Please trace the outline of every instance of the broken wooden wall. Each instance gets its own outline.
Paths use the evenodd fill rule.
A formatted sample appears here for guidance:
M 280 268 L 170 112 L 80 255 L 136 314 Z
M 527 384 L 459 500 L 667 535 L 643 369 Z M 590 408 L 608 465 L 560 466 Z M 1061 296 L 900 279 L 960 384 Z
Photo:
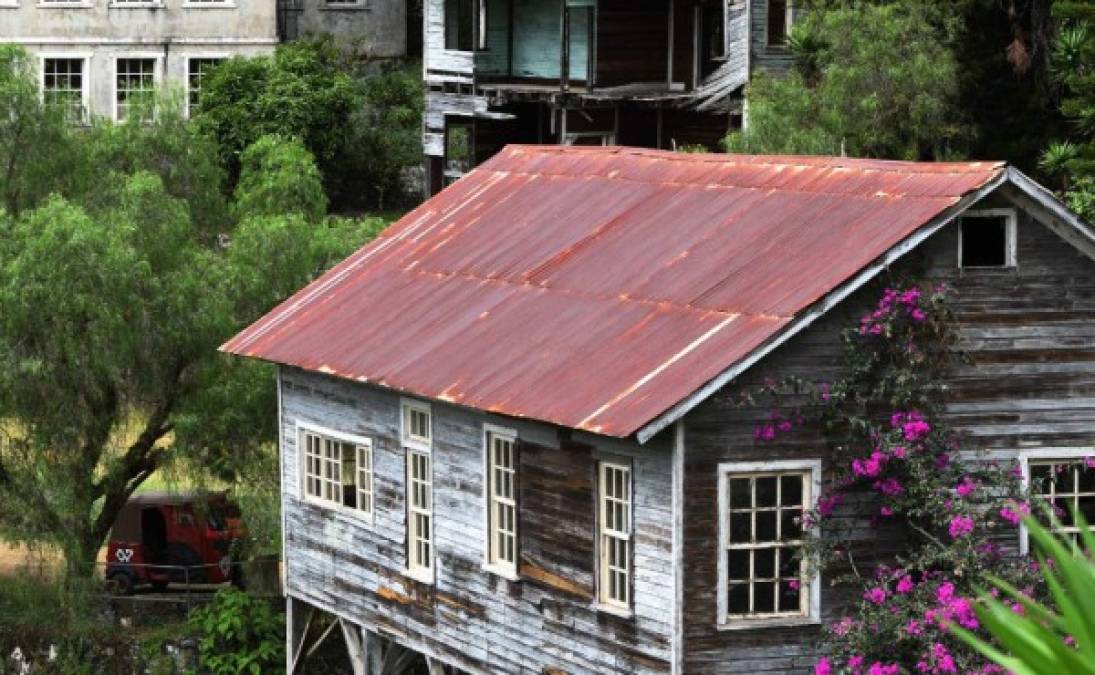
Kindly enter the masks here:
M 947 283 L 956 290 L 955 308 L 960 325 L 961 348 L 973 358 L 972 363 L 957 368 L 949 382 L 947 413 L 950 422 L 968 437 L 966 447 L 991 450 L 991 459 L 1013 460 L 1021 449 L 1044 447 L 1091 447 L 1095 442 L 1095 262 L 1020 212 L 1017 269 L 957 270 L 957 224 L 946 227 L 895 266 L 896 273 Z M 718 462 L 828 457 L 823 438 L 807 429 L 764 444 L 753 440 L 753 431 L 774 410 L 803 403 L 793 398 L 742 409 L 733 402 L 743 389 L 755 390 L 765 379 L 796 375 L 812 382 L 833 381 L 842 352 L 839 334 L 876 304 L 880 287 L 867 286 L 696 409 L 685 420 L 685 634 L 686 672 L 730 673 L 812 672 L 817 627 L 723 631 L 716 629 L 717 550 L 718 528 L 716 479 Z M 842 535 L 861 565 L 860 570 L 901 550 L 904 534 L 894 528 L 870 528 L 867 518 L 877 510 L 877 503 L 853 496 L 838 517 Z M 829 618 L 840 616 L 851 589 L 829 588 L 822 578 L 822 613 Z M 1018 530 L 1001 533 L 1012 550 L 1018 545 Z M 999 204 L 997 196 L 978 206 Z
M 399 396 L 393 392 L 292 369 L 282 369 L 282 390 L 284 507 L 286 516 L 287 593 L 469 672 L 644 672 L 668 672 L 673 594 L 670 452 L 662 440 L 649 447 L 602 440 L 583 434 L 570 441 L 549 425 L 512 421 L 438 403 L 433 403 L 436 584 L 428 586 L 405 577 L 405 457 L 399 439 Z M 594 605 L 594 451 L 634 457 L 634 618 L 623 618 L 597 611 Z M 316 506 L 301 499 L 295 432 L 298 420 L 374 439 L 376 512 L 372 523 L 351 513 Z M 483 571 L 485 529 L 482 424 L 486 421 L 517 428 L 519 435 L 521 581 L 512 582 Z

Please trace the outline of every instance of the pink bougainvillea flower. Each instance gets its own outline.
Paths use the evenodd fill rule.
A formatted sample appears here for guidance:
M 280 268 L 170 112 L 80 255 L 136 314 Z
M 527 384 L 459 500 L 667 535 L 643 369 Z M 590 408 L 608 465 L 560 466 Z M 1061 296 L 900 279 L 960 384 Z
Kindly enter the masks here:
M 838 506 L 843 503 L 843 495 L 838 493 L 824 497 L 818 500 L 818 511 L 822 517 L 830 517 Z
M 904 575 L 898 582 L 895 589 L 900 594 L 906 594 L 911 592 L 916 587 L 910 575 Z
M 1087 468 L 1095 468 L 1095 456 L 1089 456 L 1084 458 L 1084 463 Z
M 755 428 L 754 433 L 754 440 L 770 441 L 775 438 L 775 427 L 769 423 Z
M 868 675 L 899 675 L 900 669 L 897 664 L 883 664 L 880 662 L 875 662 L 870 667 L 868 671 Z
M 897 445 L 892 448 L 891 453 L 892 456 L 898 459 L 905 459 L 907 455 L 907 449 L 901 445 Z
M 956 488 L 956 491 L 959 496 L 964 498 L 969 496 L 977 489 L 978 484 L 968 476 L 964 476 Z
M 893 516 L 894 512 L 892 508 L 888 506 L 882 506 L 879 511 L 879 516 L 884 517 L 889 517 Z
M 914 308 L 910 313 L 911 318 L 917 322 L 922 322 L 926 320 L 926 315 L 920 308 Z
M 1014 525 L 1018 525 L 1024 515 L 1029 515 L 1030 511 L 1029 505 L 1023 502 L 1009 502 L 1009 505 L 1001 508 L 999 512 L 1000 517 L 1006 521 Z
M 815 665 L 814 671 L 815 675 L 832 675 L 833 670 L 830 662 L 828 658 L 822 657 Z
M 793 579 L 788 582 L 788 587 L 793 590 L 798 590 L 800 587 L 800 581 Z
M 909 635 L 914 636 L 918 636 L 923 633 L 923 629 L 919 621 L 915 620 L 910 620 L 906 626 L 905 630 Z
M 959 515 L 952 518 L 948 528 L 948 532 L 952 539 L 957 539 L 966 536 L 973 532 L 974 526 L 973 520 L 968 517 Z
M 1071 647 L 1076 647 L 1076 642 L 1074 636 L 1070 635 L 1066 635 L 1064 639 L 1064 645 Z
M 865 660 L 865 658 L 861 655 L 854 655 L 849 658 L 848 667 L 854 672 L 859 670 L 862 666 Z
M 865 592 L 863 598 L 875 605 L 880 605 L 886 601 L 888 594 L 886 590 L 880 587 L 874 587 Z

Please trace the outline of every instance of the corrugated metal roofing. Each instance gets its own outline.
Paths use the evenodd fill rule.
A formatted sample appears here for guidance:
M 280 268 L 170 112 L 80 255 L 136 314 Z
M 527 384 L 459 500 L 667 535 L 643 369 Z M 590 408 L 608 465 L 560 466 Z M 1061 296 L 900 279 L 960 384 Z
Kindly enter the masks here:
M 702 155 L 627 148 L 511 146 L 404 217 L 381 235 L 224 345 L 224 351 L 393 388 L 407 393 L 614 436 L 627 437 L 774 336 L 798 314 L 950 206 L 1007 170 L 1002 163 L 919 163 L 812 157 Z

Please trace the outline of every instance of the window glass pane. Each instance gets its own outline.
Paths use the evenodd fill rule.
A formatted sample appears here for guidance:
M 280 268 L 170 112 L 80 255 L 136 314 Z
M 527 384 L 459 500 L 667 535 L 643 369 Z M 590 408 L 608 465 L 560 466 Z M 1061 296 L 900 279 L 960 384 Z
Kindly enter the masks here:
M 752 504 L 751 487 L 750 489 L 751 481 L 747 478 L 736 478 L 729 481 L 730 500 L 729 500 L 731 508 L 749 508 Z
M 734 542 L 746 542 L 751 541 L 752 519 L 752 515 L 747 512 L 745 513 L 732 513 L 730 516 L 730 539 Z
M 728 573 L 730 579 L 739 580 L 746 580 L 749 578 L 750 564 L 750 551 L 746 549 L 733 549 L 728 552 Z
M 777 505 L 777 478 L 773 476 L 766 476 L 756 478 L 756 506 L 761 507 L 768 507 Z
M 749 584 L 730 584 L 728 591 L 728 603 L 727 608 L 729 613 L 734 614 L 745 614 L 749 612 Z
M 1095 469 L 1087 466 L 1086 462 L 1077 463 L 1078 479 L 1078 487 L 1080 492 L 1095 492 Z
M 771 578 L 775 577 L 777 549 L 771 548 L 754 550 L 754 564 L 753 575 L 755 579 Z
M 776 584 L 773 582 L 758 582 L 754 584 L 753 612 L 758 613 L 771 613 L 775 611 L 775 602 Z
M 789 506 L 802 505 L 802 482 L 803 480 L 801 476 L 783 476 L 781 479 L 781 496 L 780 503 L 784 506 Z
M 780 585 L 779 612 L 793 612 L 801 610 L 800 591 L 801 587 L 797 582 L 791 583 L 784 581 Z
M 776 540 L 776 527 L 777 511 L 758 511 L 756 514 L 756 541 L 761 542 L 767 542 Z
M 780 532 L 782 540 L 793 540 L 802 537 L 802 512 L 797 509 L 783 509 L 781 512 L 781 528 Z

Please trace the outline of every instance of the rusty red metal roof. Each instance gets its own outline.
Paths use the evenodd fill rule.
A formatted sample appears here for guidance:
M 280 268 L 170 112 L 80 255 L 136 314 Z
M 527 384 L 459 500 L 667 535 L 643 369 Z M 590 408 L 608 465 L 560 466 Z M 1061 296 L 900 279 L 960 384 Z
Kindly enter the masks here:
M 414 395 L 620 437 L 628 436 L 768 341 L 804 310 L 952 205 L 1006 171 L 1003 163 L 918 163 L 819 157 L 705 155 L 627 148 L 510 146 L 390 227 L 380 236 L 222 346 L 224 351 L 387 387 Z

